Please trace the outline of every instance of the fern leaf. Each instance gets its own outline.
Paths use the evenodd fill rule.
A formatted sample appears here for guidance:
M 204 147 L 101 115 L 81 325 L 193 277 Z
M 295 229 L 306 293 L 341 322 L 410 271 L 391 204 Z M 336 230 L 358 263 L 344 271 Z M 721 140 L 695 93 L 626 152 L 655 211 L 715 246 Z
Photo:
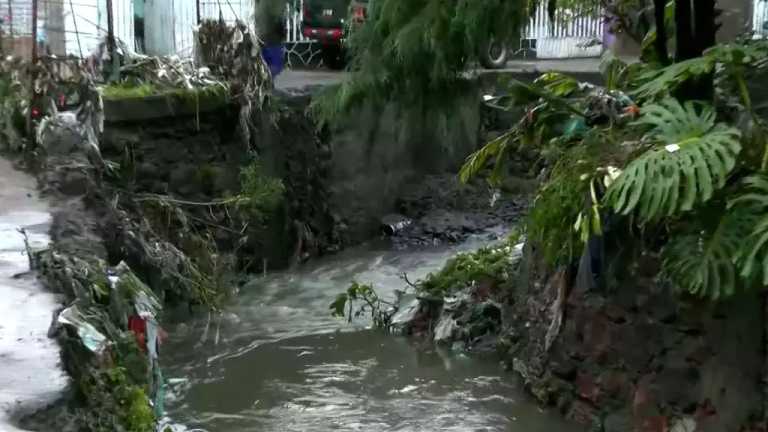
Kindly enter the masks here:
M 710 298 L 715 300 L 733 295 L 738 285 L 742 283 L 738 267 L 735 262 L 743 243 L 743 239 L 748 236 L 757 218 L 756 214 L 747 208 L 729 208 L 713 229 L 696 224 L 690 227 L 686 232 L 673 236 L 662 252 L 664 273 L 674 281 L 677 287 L 697 296 Z
M 605 198 L 615 212 L 627 215 L 635 211 L 642 223 L 692 210 L 695 205 L 708 201 L 716 191 L 724 186 L 728 176 L 735 166 L 737 157 L 741 149 L 739 130 L 716 122 L 712 108 L 705 107 L 698 112 L 693 102 L 682 105 L 673 98 L 644 108 L 642 117 L 636 124 L 652 127 L 646 137 L 657 145 L 631 162 L 608 190 Z

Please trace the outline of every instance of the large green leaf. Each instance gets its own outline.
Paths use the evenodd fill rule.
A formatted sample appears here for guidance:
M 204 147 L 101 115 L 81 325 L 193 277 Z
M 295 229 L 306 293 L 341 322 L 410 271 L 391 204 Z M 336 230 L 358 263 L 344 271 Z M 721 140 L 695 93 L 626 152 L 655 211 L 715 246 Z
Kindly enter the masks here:
M 742 247 L 738 257 L 738 261 L 741 267 L 741 276 L 749 280 L 762 275 L 762 285 L 768 285 L 768 176 L 764 174 L 747 177 L 744 181 L 744 193 L 730 203 L 733 208 L 748 208 L 757 216 L 747 235 L 740 239 Z
M 473 177 L 484 169 L 489 159 L 494 158 L 495 162 L 494 168 L 489 180 L 492 184 L 501 181 L 501 170 L 505 156 L 511 140 L 514 135 L 514 129 L 503 134 L 486 144 L 481 148 L 468 156 L 459 173 L 460 182 L 466 183 Z
M 658 99 L 656 98 L 667 96 L 680 85 L 692 78 L 705 75 L 712 72 L 716 63 L 716 58 L 704 56 L 676 63 L 663 68 L 651 70 L 638 77 L 638 80 L 643 83 L 632 94 L 639 99 Z
M 681 234 L 673 235 L 663 250 L 663 271 L 681 289 L 697 296 L 717 299 L 733 295 L 742 281 L 735 261 L 743 245 L 743 241 L 749 234 L 757 218 L 756 214 L 743 207 L 733 207 L 717 219 L 715 226 L 707 226 L 699 223 L 709 215 L 701 215 Z M 707 208 L 706 212 L 718 211 Z
M 713 109 L 705 106 L 698 111 L 693 103 L 682 105 L 673 98 L 660 103 L 644 107 L 642 117 L 636 124 L 651 127 L 647 137 L 655 146 L 628 164 L 617 180 L 611 184 L 606 195 L 606 202 L 618 213 L 627 215 L 633 212 L 643 223 L 691 210 L 694 206 L 710 199 L 715 191 L 723 187 L 741 149 L 739 131 L 722 123 L 716 123 Z

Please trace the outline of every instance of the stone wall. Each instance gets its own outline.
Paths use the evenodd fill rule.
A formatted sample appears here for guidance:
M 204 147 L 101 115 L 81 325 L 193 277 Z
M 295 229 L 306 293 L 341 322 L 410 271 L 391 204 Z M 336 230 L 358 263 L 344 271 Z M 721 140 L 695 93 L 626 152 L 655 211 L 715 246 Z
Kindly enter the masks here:
M 122 164 L 118 182 L 123 187 L 139 196 L 151 194 L 191 203 L 205 203 L 230 198 L 241 192 L 241 170 L 254 160 L 254 150 L 243 143 L 239 131 L 238 110 L 233 106 L 221 105 L 200 113 L 169 112 L 157 117 L 138 119 L 135 114 L 118 116 L 119 121 L 108 121 L 101 141 L 101 149 L 104 159 Z M 213 233 L 218 247 L 224 251 L 238 250 L 241 267 L 259 271 L 265 263 L 270 267 L 287 265 L 295 245 L 293 230 L 287 222 L 285 208 L 280 208 L 264 222 L 250 221 L 248 215 L 237 211 L 237 206 L 184 205 L 184 210 L 189 212 L 188 222 Z M 163 113 L 162 107 L 151 108 L 164 101 L 138 100 L 131 103 L 121 100 L 122 109 L 130 111 L 141 110 L 151 113 Z M 280 172 L 272 166 L 266 166 L 264 170 L 271 174 Z M 272 125 L 266 118 L 263 125 Z M 184 233 L 172 233 L 178 237 Z
M 469 90 L 455 105 L 456 109 L 447 118 L 435 113 L 424 114 L 414 110 L 389 105 L 381 111 L 371 107 L 364 107 L 353 114 L 330 133 L 328 140 L 332 154 L 329 177 L 331 194 L 331 204 L 350 227 L 350 236 L 354 239 L 364 239 L 376 232 L 381 216 L 394 210 L 396 199 L 405 192 L 403 187 L 430 174 L 456 173 L 465 159 L 479 145 L 480 117 L 479 94 Z
M 700 432 L 762 430 L 749 428 L 763 420 L 763 382 L 765 322 L 764 297 L 758 292 L 742 294 L 731 300 L 715 304 L 678 296 L 659 277 L 659 258 L 647 252 L 639 256 L 617 258 L 633 264 L 607 272 L 608 266 L 592 265 L 601 260 L 586 252 L 578 269 L 548 270 L 529 249 L 523 272 L 505 319 L 509 327 L 503 347 L 509 364 L 524 377 L 532 393 L 542 402 L 556 406 L 570 419 L 587 424 L 600 424 L 605 432 L 641 431 L 648 432 L 675 430 Z M 615 242 L 606 246 L 605 257 L 618 256 L 627 251 Z

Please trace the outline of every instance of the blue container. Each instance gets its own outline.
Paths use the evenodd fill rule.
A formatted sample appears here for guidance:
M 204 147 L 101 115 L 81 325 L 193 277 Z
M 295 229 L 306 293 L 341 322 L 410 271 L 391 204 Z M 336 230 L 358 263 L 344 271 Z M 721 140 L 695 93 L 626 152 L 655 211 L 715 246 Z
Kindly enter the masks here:
M 284 46 L 281 44 L 279 45 L 266 46 L 262 48 L 262 55 L 268 66 L 273 77 L 275 77 L 281 73 L 285 66 L 285 53 Z

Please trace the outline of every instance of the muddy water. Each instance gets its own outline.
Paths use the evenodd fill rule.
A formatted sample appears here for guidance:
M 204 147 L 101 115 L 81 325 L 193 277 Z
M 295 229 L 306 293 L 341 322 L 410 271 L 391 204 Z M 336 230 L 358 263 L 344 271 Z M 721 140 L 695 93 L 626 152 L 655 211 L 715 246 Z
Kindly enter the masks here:
M 167 404 L 172 418 L 192 429 L 211 431 L 472 431 L 565 432 L 579 430 L 533 404 L 494 358 L 484 359 L 441 351 L 402 338 L 386 336 L 369 329 L 364 321 L 349 325 L 330 316 L 328 307 L 334 296 L 353 280 L 373 283 L 379 293 L 388 296 L 404 285 L 400 277 L 405 271 L 413 280 L 439 268 L 457 249 L 393 252 L 384 245 L 368 245 L 310 264 L 296 271 L 272 274 L 245 285 L 236 305 L 229 306 L 220 318 L 204 319 L 170 328 L 171 338 L 164 351 L 165 371 L 171 382 Z M 462 245 L 462 250 L 479 247 L 479 240 Z

